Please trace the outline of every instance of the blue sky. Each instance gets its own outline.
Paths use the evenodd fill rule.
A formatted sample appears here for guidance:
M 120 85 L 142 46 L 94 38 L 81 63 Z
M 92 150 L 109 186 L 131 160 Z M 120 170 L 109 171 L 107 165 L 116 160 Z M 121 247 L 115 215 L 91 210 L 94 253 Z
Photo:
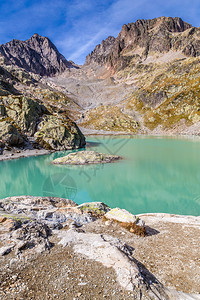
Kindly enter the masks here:
M 190 23 L 194 26 L 200 27 L 200 0 L 111 0 L 29 0 L 0 0 L 0 44 L 8 42 L 14 38 L 24 40 L 28 39 L 35 33 L 49 37 L 63 55 L 68 59 L 70 59 L 79 64 L 83 64 L 85 60 L 86 55 L 92 51 L 97 44 L 110 35 L 117 36 L 121 29 L 122 25 L 130 22 L 134 22 L 138 19 L 147 19 L 162 16 L 180 17 L 185 21 Z

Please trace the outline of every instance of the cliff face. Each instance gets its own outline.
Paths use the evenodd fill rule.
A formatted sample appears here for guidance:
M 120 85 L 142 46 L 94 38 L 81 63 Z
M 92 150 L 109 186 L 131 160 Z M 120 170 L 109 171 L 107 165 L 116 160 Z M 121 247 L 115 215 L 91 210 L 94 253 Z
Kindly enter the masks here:
M 113 36 L 109 36 L 106 40 L 103 40 L 101 44 L 97 45 L 95 48 L 86 58 L 85 64 L 88 65 L 93 62 L 95 63 L 95 62 L 99 64 L 104 64 L 110 54 L 110 53 L 115 41 L 115 39 Z
M 94 49 L 91 54 L 86 57 L 86 64 L 93 62 L 103 65 L 105 64 L 112 67 L 116 70 L 124 69 L 129 64 L 132 59 L 144 60 L 152 53 L 165 53 L 171 51 L 180 51 L 185 55 L 194 57 L 200 54 L 200 30 L 183 21 L 181 18 L 162 17 L 149 20 L 139 20 L 134 23 L 130 23 L 127 25 L 123 25 L 122 29 L 117 38 L 110 41 L 110 39 L 104 41 Z M 105 49 L 104 51 L 105 55 L 102 55 L 102 50 Z
M 25 41 L 13 40 L 9 42 L 4 45 L 0 45 L 0 54 L 3 59 L 8 63 L 22 68 L 27 71 L 32 72 L 38 74 L 42 76 L 46 75 L 47 76 L 51 76 L 57 73 L 63 72 L 66 69 L 74 66 L 63 57 L 59 52 L 55 46 L 47 37 L 43 37 L 35 33 L 30 39 Z

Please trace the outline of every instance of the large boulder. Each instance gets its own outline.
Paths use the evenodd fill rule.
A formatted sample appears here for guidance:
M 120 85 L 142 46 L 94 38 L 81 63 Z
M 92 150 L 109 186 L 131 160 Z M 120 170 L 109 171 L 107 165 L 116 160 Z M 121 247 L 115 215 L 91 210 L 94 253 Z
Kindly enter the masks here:
M 45 148 L 56 150 L 74 149 L 82 147 L 85 145 L 85 138 L 84 136 L 76 125 L 75 123 L 70 120 L 69 119 L 67 123 L 62 120 L 58 118 L 60 117 L 53 115 L 44 115 L 39 125 L 38 126 L 38 130 L 35 136 L 37 137 L 37 141 Z
M 13 120 L 21 129 L 25 133 L 31 136 L 36 132 L 37 126 L 38 123 L 41 115 L 48 112 L 45 106 L 32 99 L 22 96 L 10 96 L 5 98 L 4 98 L 3 102 L 5 107 L 7 116 Z
M 79 129 L 76 124 L 66 117 L 61 118 L 59 115 L 54 115 L 50 113 L 44 105 L 40 101 L 36 101 L 30 98 L 23 96 L 13 96 L 3 97 L 0 100 L 0 116 L 4 121 L 6 117 L 10 121 L 18 128 L 27 136 L 34 136 L 42 148 L 53 150 L 66 150 L 79 148 L 85 146 L 85 137 Z
M 18 146 L 23 144 L 24 143 L 24 139 L 23 138 L 15 127 L 7 121 L 1 121 L 0 124 L 0 140 L 2 140 L 1 144 L 5 144 L 4 143 L 10 146 Z
M 116 208 L 111 209 L 109 212 L 107 212 L 105 216 L 107 219 L 114 220 L 120 222 L 122 222 L 133 223 L 137 221 L 137 217 L 126 210 L 124 209 Z
M 141 236 L 145 236 L 147 234 L 145 226 L 145 222 L 136 216 L 127 211 L 128 210 L 118 208 L 114 208 L 107 212 L 104 217 L 105 217 L 105 219 L 114 221 L 118 223 L 119 223 L 119 225 L 125 228 L 130 231 L 130 232 Z

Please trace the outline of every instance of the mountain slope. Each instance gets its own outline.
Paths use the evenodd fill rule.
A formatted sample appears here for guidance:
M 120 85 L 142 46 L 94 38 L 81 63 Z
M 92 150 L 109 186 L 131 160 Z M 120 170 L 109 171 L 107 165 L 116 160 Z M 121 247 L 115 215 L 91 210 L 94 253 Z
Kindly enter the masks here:
M 0 154 L 4 154 L 9 157 L 18 153 L 24 156 L 24 151 L 35 151 L 43 153 L 43 149 L 52 150 L 62 150 L 79 148 L 85 146 L 85 138 L 74 121 L 74 115 L 79 114 L 79 107 L 71 99 L 61 92 L 48 86 L 45 80 L 38 75 L 26 71 L 18 67 L 1 64 L 0 69 Z
M 114 86 L 123 85 L 127 92 L 125 97 L 122 93 L 117 94 L 115 101 L 108 103 L 104 103 L 86 111 L 80 126 L 92 129 L 111 131 L 123 131 L 129 133 L 162 134 L 200 134 L 200 92 L 199 88 L 200 76 L 200 29 L 192 26 L 178 18 L 171 18 L 161 17 L 151 20 L 138 20 L 137 22 L 124 25 L 117 38 L 110 43 L 105 50 L 105 55 L 103 56 L 102 50 L 107 44 L 106 40 L 96 47 L 89 56 L 87 56 L 84 68 L 101 68 L 101 73 L 105 73 L 105 77 L 111 76 Z

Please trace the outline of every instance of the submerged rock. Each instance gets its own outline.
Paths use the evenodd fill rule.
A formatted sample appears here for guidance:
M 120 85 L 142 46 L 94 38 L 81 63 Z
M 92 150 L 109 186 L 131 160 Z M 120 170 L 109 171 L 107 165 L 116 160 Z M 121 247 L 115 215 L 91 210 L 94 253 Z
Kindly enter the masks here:
M 63 164 L 78 165 L 95 164 L 104 163 L 108 163 L 113 162 L 122 158 L 122 157 L 115 155 L 114 155 L 99 153 L 95 151 L 78 151 L 80 152 L 71 153 L 66 156 L 59 158 L 56 159 L 51 163 L 56 164 Z

